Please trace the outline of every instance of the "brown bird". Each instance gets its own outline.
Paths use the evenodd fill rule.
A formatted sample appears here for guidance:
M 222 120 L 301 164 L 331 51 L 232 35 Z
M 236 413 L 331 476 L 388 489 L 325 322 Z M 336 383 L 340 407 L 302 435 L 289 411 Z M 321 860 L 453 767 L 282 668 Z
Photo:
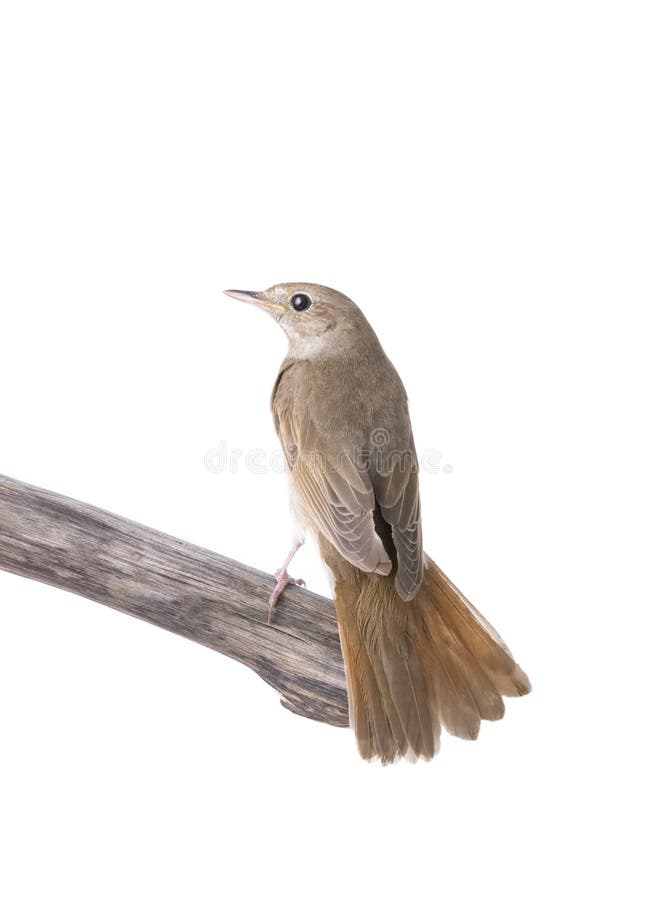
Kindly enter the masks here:
M 530 691 L 530 683 L 497 633 L 423 551 L 417 461 L 404 386 L 362 312 L 347 296 L 324 286 L 307 283 L 282 283 L 261 292 L 226 290 L 227 295 L 255 305 L 271 314 L 288 335 L 289 349 L 275 381 L 271 401 L 274 422 L 291 474 L 292 508 L 298 518 L 316 536 L 322 557 L 333 576 L 337 618 L 347 674 L 350 718 L 362 757 L 391 762 L 402 756 L 431 758 L 438 751 L 441 726 L 461 738 L 476 739 L 482 719 L 497 720 L 505 714 L 502 696 L 520 696 Z M 279 572 L 270 601 L 271 610 L 290 579 L 286 568 L 301 543 L 299 539 Z

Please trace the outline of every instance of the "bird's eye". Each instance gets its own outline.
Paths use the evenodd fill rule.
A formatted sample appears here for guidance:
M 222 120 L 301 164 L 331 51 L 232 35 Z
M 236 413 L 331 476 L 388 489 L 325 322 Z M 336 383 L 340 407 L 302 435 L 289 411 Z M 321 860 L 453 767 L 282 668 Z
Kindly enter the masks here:
M 308 309 L 311 304 L 311 299 L 307 294 L 301 293 L 296 293 L 291 298 L 291 305 L 295 311 L 303 311 Z

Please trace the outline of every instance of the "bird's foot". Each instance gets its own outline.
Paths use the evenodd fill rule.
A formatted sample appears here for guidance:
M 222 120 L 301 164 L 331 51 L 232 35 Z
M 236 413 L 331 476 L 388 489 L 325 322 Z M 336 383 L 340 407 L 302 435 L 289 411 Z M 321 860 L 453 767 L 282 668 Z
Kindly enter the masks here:
M 276 571 L 275 575 L 276 579 L 276 584 L 269 598 L 268 622 L 270 625 L 272 616 L 273 610 L 285 588 L 290 584 L 301 586 L 305 586 L 305 581 L 302 579 L 296 579 L 291 577 L 285 568 Z

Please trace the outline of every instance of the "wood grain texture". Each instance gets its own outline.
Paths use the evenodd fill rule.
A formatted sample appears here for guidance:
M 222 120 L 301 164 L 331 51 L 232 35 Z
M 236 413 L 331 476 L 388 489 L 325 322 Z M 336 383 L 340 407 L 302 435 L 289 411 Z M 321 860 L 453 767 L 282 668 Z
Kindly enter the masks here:
M 273 577 L 215 553 L 86 504 L 0 475 L 0 567 L 10 572 L 76 593 L 195 641 L 247 665 L 280 693 L 282 705 L 295 713 L 336 726 L 348 726 L 345 674 L 333 604 L 324 598 L 295 586 L 288 587 L 274 614 L 272 625 L 267 625 L 267 599 L 274 583 Z M 217 683 L 217 693 L 230 687 Z

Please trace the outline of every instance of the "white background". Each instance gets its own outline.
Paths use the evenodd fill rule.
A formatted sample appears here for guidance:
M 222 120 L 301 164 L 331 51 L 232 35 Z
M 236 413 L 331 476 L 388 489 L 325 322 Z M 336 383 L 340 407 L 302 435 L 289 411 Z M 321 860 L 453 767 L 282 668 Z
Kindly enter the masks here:
M 281 563 L 291 532 L 283 475 L 210 473 L 203 460 L 211 448 L 276 450 L 267 397 L 286 343 L 271 319 L 222 296 L 222 288 L 259 289 L 284 279 L 326 282 L 352 296 L 368 315 L 407 386 L 419 452 L 437 448 L 453 471 L 421 475 L 427 550 L 503 634 L 535 685 L 531 697 L 509 702 L 505 721 L 485 726 L 473 745 L 448 737 L 434 763 L 382 768 L 360 762 L 350 733 L 293 717 L 255 675 L 213 652 L 75 596 L 0 573 L 0 893 L 9 900 L 26 898 L 449 897 L 653 896 L 647 863 L 653 799 L 654 453 L 654 39 L 653 4 L 632 2 L 291 3 L 3 2 L 0 17 L 1 142 L 0 147 L 0 472 L 98 505 L 272 572 Z M 317 591 L 328 590 L 315 549 L 306 547 L 291 569 Z

